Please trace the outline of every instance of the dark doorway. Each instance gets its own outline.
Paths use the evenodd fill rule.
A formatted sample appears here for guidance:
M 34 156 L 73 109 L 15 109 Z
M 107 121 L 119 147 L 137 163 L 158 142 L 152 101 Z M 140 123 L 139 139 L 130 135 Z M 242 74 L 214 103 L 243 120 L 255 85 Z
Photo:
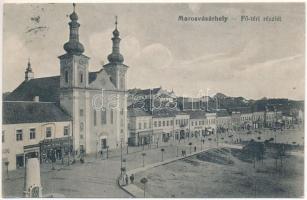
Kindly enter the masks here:
M 16 155 L 16 167 L 19 168 L 24 167 L 24 155 L 23 154 L 21 155 Z

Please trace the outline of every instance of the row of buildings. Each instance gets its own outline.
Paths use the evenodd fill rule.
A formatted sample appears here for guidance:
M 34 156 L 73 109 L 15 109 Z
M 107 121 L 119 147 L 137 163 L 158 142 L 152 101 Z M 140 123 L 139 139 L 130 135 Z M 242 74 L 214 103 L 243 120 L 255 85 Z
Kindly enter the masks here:
M 214 112 L 207 112 L 203 110 L 187 110 L 181 111 L 177 109 L 163 109 L 151 111 L 146 111 L 143 109 L 130 107 L 128 110 L 128 139 L 130 145 L 140 145 L 151 144 L 159 142 L 166 142 L 169 140 L 179 140 L 192 137 L 204 137 L 207 135 L 230 131 L 249 130 L 263 128 L 281 128 L 281 123 L 285 121 L 280 111 L 247 112 L 233 111 L 229 112 L 226 110 L 217 110 Z M 292 121 L 287 121 L 288 124 L 292 124 Z

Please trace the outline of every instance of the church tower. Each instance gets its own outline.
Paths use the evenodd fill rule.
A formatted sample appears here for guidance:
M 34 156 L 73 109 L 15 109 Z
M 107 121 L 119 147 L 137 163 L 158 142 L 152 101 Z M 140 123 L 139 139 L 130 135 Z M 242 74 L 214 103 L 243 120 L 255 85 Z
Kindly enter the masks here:
M 79 29 L 80 25 L 78 22 L 78 16 L 75 10 L 75 4 L 73 4 L 73 12 L 70 16 L 71 21 L 69 23 L 70 30 L 69 41 L 64 44 L 64 49 L 67 53 L 59 57 L 60 61 L 60 66 L 61 70 L 60 71 L 61 75 L 60 80 L 60 88 L 84 88 L 88 86 L 88 63 L 89 57 L 83 55 L 84 49 L 83 45 L 79 41 Z
M 26 81 L 30 80 L 34 78 L 34 73 L 31 67 L 30 58 L 28 61 L 27 67 L 25 73 L 25 81 Z
M 59 56 L 60 62 L 60 106 L 68 113 L 72 116 L 72 120 L 73 142 L 74 148 L 78 153 L 85 152 L 86 154 L 86 147 L 88 147 L 89 139 L 89 112 L 90 104 L 89 95 L 87 90 L 89 83 L 88 77 L 88 73 L 89 58 L 83 54 L 84 50 L 83 45 L 79 41 L 79 29 L 80 25 L 78 22 L 78 16 L 75 10 L 75 4 L 73 4 L 73 12 L 69 16 L 71 21 L 68 23 L 70 32 L 69 37 L 69 41 L 65 43 L 63 47 L 66 52 L 64 55 Z
M 117 17 L 116 15 L 115 25 L 115 29 L 113 32 L 112 43 L 113 41 L 112 54 L 108 55 L 108 59 L 109 63 L 103 66 L 105 70 L 110 77 L 111 82 L 112 82 L 116 89 L 114 92 L 117 96 L 117 100 L 116 118 L 117 124 L 115 128 L 117 141 L 118 144 L 128 142 L 127 120 L 127 77 L 126 79 L 128 66 L 123 64 L 124 58 L 120 52 L 120 42 L 121 40 L 119 36 L 120 34 L 117 27 L 118 22 L 117 21 Z
M 117 17 L 116 15 L 115 27 L 115 31 L 114 29 L 113 34 L 112 42 L 113 42 L 112 52 L 108 57 L 108 61 L 110 62 L 103 67 L 110 76 L 111 81 L 115 86 L 118 90 L 126 91 L 126 74 L 128 66 L 127 66 L 123 64 L 124 60 L 123 56 L 120 52 L 120 42 L 121 40 L 119 36 L 120 34 L 117 28 Z

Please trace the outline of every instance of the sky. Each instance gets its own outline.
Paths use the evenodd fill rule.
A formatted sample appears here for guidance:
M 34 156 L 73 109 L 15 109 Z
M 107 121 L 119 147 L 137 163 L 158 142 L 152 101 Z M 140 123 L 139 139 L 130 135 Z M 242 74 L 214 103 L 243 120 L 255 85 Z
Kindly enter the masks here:
M 184 3 L 168 4 L 126 4 L 86 4 L 78 3 L 75 8 L 79 17 L 80 29 L 80 41 L 85 47 L 84 54 L 90 57 L 89 71 L 96 71 L 101 69 L 103 63 L 107 63 L 107 57 L 111 52 L 112 45 L 111 40 L 115 17 L 118 16 L 118 28 L 122 39 L 121 44 L 121 52 L 125 59 L 124 63 L 129 66 L 127 78 L 128 82 L 128 88 L 146 88 L 161 87 L 173 91 L 178 95 L 197 97 L 221 92 L 229 96 L 241 96 L 251 99 L 259 99 L 263 97 L 299 99 L 304 99 L 305 51 L 305 9 L 303 3 L 217 3 L 188 4 Z M 60 74 L 60 68 L 58 56 L 64 54 L 63 44 L 68 41 L 69 33 L 69 15 L 72 11 L 72 4 L 56 3 L 58 4 L 4 4 L 3 29 L 3 92 L 14 90 L 24 79 L 24 73 L 29 57 L 36 78 L 56 75 Z M 228 22 L 197 22 L 193 21 L 183 22 L 178 20 L 179 16 L 195 17 L 202 16 L 228 16 Z M 282 22 L 240 22 L 242 15 L 263 17 L 268 16 L 281 16 Z

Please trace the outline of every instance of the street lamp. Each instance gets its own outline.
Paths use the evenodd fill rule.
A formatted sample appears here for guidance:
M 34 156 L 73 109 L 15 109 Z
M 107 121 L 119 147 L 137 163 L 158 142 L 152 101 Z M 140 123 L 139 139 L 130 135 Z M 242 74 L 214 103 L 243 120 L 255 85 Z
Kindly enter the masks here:
M 107 158 L 108 160 L 109 152 L 109 146 L 106 146 L 107 152 Z
M 144 177 L 144 179 L 143 177 L 140 181 L 144 186 L 144 199 L 145 197 L 145 186 L 148 181 L 148 179 Z
M 142 153 L 143 161 L 143 168 L 145 166 L 144 161 L 146 154 L 145 152 Z
M 164 148 L 161 149 L 162 157 L 161 161 L 163 162 L 163 154 L 165 150 Z
M 127 155 L 129 153 L 128 149 L 129 145 L 128 140 L 126 144 L 127 144 Z
M 190 155 L 192 152 L 192 142 L 189 143 L 190 149 Z

